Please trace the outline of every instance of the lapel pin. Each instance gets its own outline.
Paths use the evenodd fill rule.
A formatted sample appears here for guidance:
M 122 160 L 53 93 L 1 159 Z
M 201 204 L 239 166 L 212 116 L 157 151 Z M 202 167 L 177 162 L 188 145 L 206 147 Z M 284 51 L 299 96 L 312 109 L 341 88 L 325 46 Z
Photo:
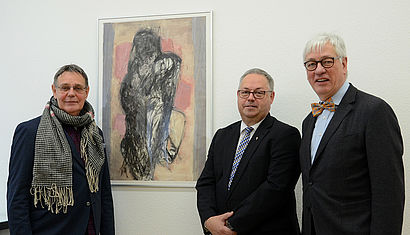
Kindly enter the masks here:
M 258 136 L 256 136 L 256 140 L 258 140 Z

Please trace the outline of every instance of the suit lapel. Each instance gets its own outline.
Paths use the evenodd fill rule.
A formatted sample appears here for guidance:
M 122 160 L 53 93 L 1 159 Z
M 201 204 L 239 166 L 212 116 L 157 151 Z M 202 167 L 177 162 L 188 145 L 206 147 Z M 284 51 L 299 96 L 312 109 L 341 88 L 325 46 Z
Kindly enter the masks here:
M 311 165 L 311 141 L 316 120 L 315 116 L 314 118 L 311 112 L 306 120 L 306 130 L 303 130 L 302 133 L 305 133 L 306 137 L 305 135 L 302 139 L 303 143 L 302 144 L 304 150 L 303 154 L 304 153 L 307 155 L 302 157 L 305 162 L 305 166 L 309 166 L 310 169 Z
M 263 140 L 266 135 L 269 131 L 270 128 L 274 122 L 275 118 L 271 117 L 268 113 L 268 115 L 262 122 L 252 137 L 246 148 L 238 167 L 231 185 L 231 189 L 229 194 L 231 194 L 235 189 L 240 180 L 241 177 L 246 171 L 247 166 L 250 160 L 254 155 L 254 153 L 259 145 Z M 235 151 L 236 153 L 236 148 Z
M 319 145 L 315 156 L 314 166 L 316 162 L 320 160 L 321 154 L 327 145 L 330 139 L 336 131 L 347 114 L 351 111 L 353 106 L 352 103 L 354 103 L 357 90 L 354 86 L 350 84 L 350 86 L 340 104 L 337 108 L 335 113 L 327 128 L 321 141 Z

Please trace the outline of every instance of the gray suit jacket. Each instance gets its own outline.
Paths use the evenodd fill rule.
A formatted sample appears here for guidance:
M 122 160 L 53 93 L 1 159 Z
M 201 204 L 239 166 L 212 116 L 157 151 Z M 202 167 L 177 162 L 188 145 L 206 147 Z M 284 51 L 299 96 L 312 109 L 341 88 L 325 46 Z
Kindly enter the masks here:
M 313 164 L 311 164 L 310 150 L 312 134 L 316 120 L 311 113 L 303 120 L 302 131 L 302 141 L 300 151 L 300 160 L 303 183 L 303 217 L 302 230 L 304 235 L 310 235 L 312 218 L 318 235 L 362 235 L 366 234 L 395 235 L 401 234 L 404 203 L 404 175 L 402 158 L 403 152 L 403 143 L 397 119 L 391 107 L 381 99 L 363 92 L 350 85 L 326 130 L 319 145 Z

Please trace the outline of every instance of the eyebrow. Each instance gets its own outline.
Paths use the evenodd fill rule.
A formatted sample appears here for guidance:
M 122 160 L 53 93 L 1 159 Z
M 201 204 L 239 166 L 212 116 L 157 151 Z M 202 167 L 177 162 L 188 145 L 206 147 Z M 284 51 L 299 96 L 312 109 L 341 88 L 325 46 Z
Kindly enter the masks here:
M 313 58 L 310 58 L 305 61 L 319 61 L 326 58 L 333 58 L 338 56 L 323 56 L 321 57 L 317 60 Z
M 63 83 L 58 86 L 82 86 L 86 87 L 87 86 L 79 83 L 72 84 L 68 83 Z
M 255 90 L 253 91 L 257 90 L 268 89 L 268 88 L 259 87 L 254 89 L 246 88 L 248 87 L 244 87 L 239 89 L 248 90 Z

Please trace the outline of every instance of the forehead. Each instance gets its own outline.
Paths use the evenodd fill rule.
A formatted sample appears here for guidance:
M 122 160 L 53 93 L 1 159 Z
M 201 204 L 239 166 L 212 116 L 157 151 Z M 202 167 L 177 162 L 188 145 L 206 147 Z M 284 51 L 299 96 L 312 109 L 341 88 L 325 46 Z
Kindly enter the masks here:
M 66 71 L 67 72 L 64 72 L 58 77 L 57 82 L 60 84 L 80 84 L 84 85 L 85 84 L 85 80 L 83 76 L 80 74 L 76 72 L 72 72 Z
M 308 60 L 315 59 L 319 59 L 325 57 L 334 57 L 336 56 L 336 52 L 334 48 L 330 43 L 327 43 L 320 48 L 319 46 L 315 46 L 310 53 L 307 54 L 305 59 Z
M 253 89 L 264 88 L 268 88 L 268 83 L 267 79 L 264 75 L 258 74 L 249 74 L 245 76 L 245 77 L 242 81 L 240 87 L 241 88 Z

